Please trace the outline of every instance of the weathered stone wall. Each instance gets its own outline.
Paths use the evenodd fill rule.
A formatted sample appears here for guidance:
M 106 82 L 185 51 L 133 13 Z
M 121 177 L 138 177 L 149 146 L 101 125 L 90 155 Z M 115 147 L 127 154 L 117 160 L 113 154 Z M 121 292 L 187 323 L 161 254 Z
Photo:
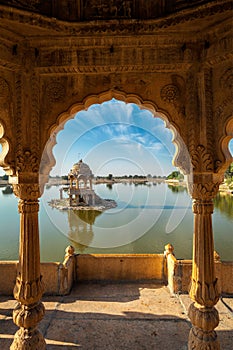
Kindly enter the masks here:
M 110 255 L 99 254 L 91 255 L 84 254 L 82 255 L 76 255 L 74 260 L 71 256 L 65 266 L 61 263 L 41 263 L 41 270 L 45 287 L 45 294 L 54 295 L 67 294 L 70 290 L 75 282 L 92 281 L 113 281 L 117 282 L 126 281 L 154 281 L 167 283 L 168 277 L 168 272 L 164 265 L 164 258 L 163 254 L 148 254 L 130 255 L 126 254 Z M 174 292 L 187 293 L 189 289 L 192 271 L 192 260 L 177 260 L 175 271 L 172 276 L 173 280 Z M 0 293 L 3 295 L 12 295 L 13 290 L 17 273 L 17 261 L 0 261 Z M 225 262 L 215 261 L 216 275 L 218 279 L 221 293 L 226 294 L 233 294 L 233 280 L 231 277 L 233 274 L 233 262 Z
M 163 263 L 164 259 L 162 254 L 136 254 L 130 255 L 126 254 L 110 255 L 99 254 L 87 255 L 77 255 L 77 280 L 80 281 L 102 280 L 121 281 L 152 280 L 163 281 Z

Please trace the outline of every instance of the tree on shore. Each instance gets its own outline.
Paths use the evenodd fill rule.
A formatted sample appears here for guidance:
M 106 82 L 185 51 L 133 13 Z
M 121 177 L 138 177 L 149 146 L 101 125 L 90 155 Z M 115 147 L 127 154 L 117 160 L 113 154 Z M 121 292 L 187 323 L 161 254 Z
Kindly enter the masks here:
M 232 162 L 225 173 L 225 178 L 227 185 L 231 188 L 233 188 L 233 164 Z
M 184 175 L 178 171 L 173 171 L 172 173 L 168 175 L 166 179 L 169 180 L 173 179 L 178 180 L 182 180 L 184 179 Z

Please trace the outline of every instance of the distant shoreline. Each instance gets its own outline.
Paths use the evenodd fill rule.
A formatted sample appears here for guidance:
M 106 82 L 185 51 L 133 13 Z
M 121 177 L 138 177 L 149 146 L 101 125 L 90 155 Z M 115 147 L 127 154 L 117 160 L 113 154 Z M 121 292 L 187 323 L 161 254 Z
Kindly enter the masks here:
M 114 178 L 110 180 L 108 179 L 101 178 L 99 179 L 93 179 L 93 184 L 106 184 L 125 183 L 139 183 L 156 182 L 161 183 L 166 181 L 166 179 L 160 178 L 119 178 Z M 69 180 L 64 180 L 56 178 L 50 178 L 48 183 L 46 185 L 50 186 L 55 185 L 69 185 Z
M 110 180 L 105 178 L 103 178 L 98 179 L 93 179 L 93 184 L 108 184 L 112 185 L 116 183 L 130 183 L 134 184 L 143 183 L 167 183 L 168 185 L 175 186 L 180 186 L 187 187 L 187 185 L 185 181 L 181 181 L 176 179 L 154 178 L 114 178 Z M 69 180 L 64 180 L 60 178 L 50 178 L 47 184 L 46 183 L 46 187 L 64 185 L 69 185 Z M 233 190 L 231 190 L 229 186 L 225 183 L 222 183 L 219 187 L 219 193 L 224 194 L 229 194 L 233 195 Z M 8 180 L 4 180 L 0 179 L 0 187 L 4 187 L 8 185 L 10 185 L 9 184 Z

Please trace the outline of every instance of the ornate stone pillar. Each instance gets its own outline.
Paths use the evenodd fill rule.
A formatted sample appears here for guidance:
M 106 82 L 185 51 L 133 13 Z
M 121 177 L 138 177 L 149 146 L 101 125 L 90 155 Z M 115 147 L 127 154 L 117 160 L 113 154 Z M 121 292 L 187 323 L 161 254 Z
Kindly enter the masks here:
M 214 330 L 217 326 L 219 322 L 219 317 L 218 312 L 214 306 L 217 302 L 219 298 L 219 294 L 217 286 L 217 280 L 215 275 L 214 260 L 214 247 L 212 227 L 213 199 L 217 192 L 221 181 L 213 181 L 214 174 L 200 174 L 194 176 L 193 183 L 188 185 L 193 199 L 194 227 L 193 254 L 192 277 L 190 293 L 190 297 L 195 302 L 190 305 L 189 312 L 189 317 L 192 323 L 192 328 L 189 335 L 189 341 L 188 350 L 218 350 L 220 348 L 216 333 Z
M 46 346 L 44 338 L 37 328 L 37 325 L 43 317 L 44 313 L 44 307 L 40 300 L 43 293 L 42 277 L 40 273 L 40 255 L 39 238 L 38 217 L 39 205 L 38 201 L 39 195 L 39 184 L 33 184 L 24 183 L 12 185 L 15 194 L 19 199 L 18 207 L 20 215 L 20 236 L 19 259 L 19 268 L 14 291 L 14 297 L 19 302 L 13 312 L 13 320 L 16 325 L 20 327 L 14 336 L 14 340 L 10 348 L 12 350 L 44 350 Z

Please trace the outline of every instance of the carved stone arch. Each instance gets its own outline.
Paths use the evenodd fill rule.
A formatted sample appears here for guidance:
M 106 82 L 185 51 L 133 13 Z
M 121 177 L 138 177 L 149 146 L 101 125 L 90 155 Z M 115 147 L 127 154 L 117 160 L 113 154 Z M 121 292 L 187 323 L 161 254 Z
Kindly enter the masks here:
M 47 182 L 49 174 L 56 162 L 52 152 L 53 148 L 56 144 L 56 139 L 57 133 L 63 129 L 66 122 L 74 117 L 79 111 L 88 109 L 92 104 L 101 104 L 114 98 L 114 99 L 128 103 L 132 103 L 137 105 L 142 109 L 147 109 L 156 117 L 158 117 L 165 122 L 165 127 L 171 131 L 173 135 L 173 139 L 172 141 L 175 146 L 176 150 L 173 160 L 173 164 L 181 170 L 185 174 L 190 174 L 191 168 L 191 163 L 188 150 L 186 145 L 180 134 L 179 126 L 175 124 L 170 115 L 167 111 L 158 107 L 155 102 L 142 100 L 137 94 L 127 94 L 121 91 L 110 90 L 96 95 L 89 95 L 83 99 L 83 101 L 72 105 L 69 109 L 63 112 L 59 115 L 55 124 L 48 131 L 47 139 L 41 159 L 40 170 L 40 178 L 41 192 L 43 192 L 44 184 Z
M 9 139 L 5 134 L 5 126 L 4 122 L 0 120 L 0 143 L 1 147 L 0 152 L 0 166 L 3 168 L 7 175 L 11 175 L 15 172 L 14 171 L 12 164 L 9 163 L 12 163 L 8 160 L 11 146 L 10 148 L 11 143 Z
M 232 116 L 228 118 L 225 124 L 224 130 L 224 134 L 220 140 L 219 145 L 221 151 L 224 157 L 223 162 L 220 163 L 217 169 L 218 172 L 221 173 L 225 172 L 228 167 L 233 161 L 233 155 L 230 153 L 229 148 L 229 143 L 232 138 L 233 140 L 233 114 Z

